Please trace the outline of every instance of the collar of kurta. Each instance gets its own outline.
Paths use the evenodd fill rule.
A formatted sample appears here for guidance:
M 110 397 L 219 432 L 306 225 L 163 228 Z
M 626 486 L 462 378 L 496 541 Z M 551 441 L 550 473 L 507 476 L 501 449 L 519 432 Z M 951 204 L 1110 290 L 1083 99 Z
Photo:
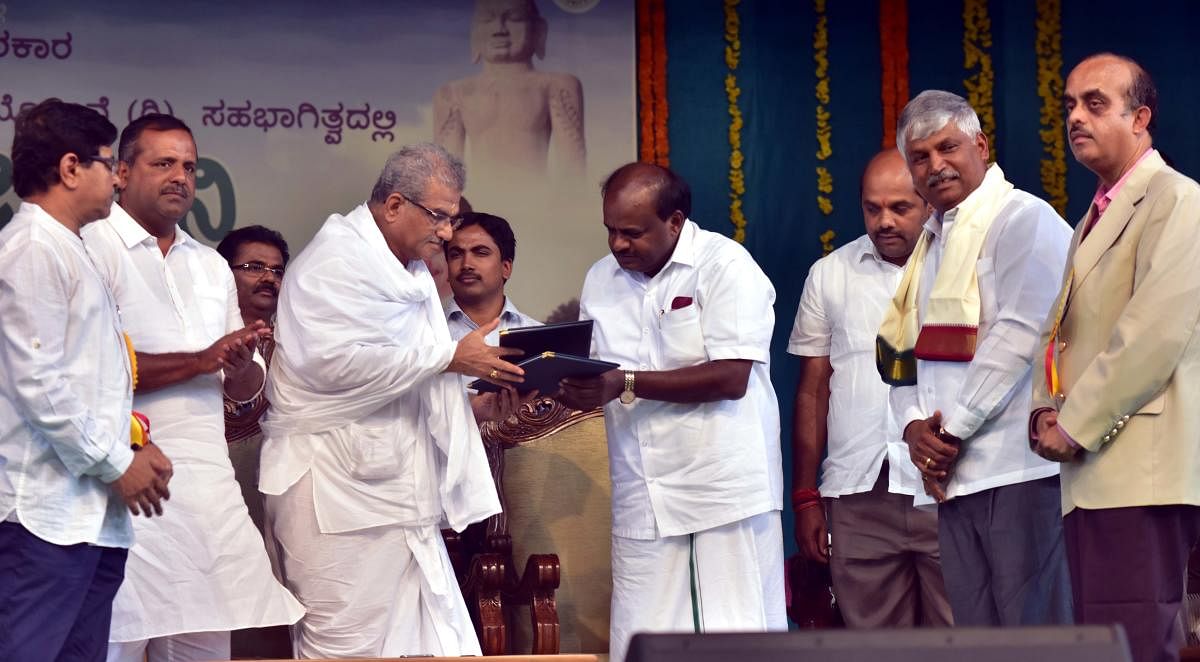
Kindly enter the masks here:
M 112 206 L 108 220 L 127 249 L 143 243 L 148 239 L 157 240 L 119 204 L 114 202 Z M 181 245 L 191 246 L 194 241 L 186 231 L 177 227 L 175 233 L 175 237 L 169 250 Z

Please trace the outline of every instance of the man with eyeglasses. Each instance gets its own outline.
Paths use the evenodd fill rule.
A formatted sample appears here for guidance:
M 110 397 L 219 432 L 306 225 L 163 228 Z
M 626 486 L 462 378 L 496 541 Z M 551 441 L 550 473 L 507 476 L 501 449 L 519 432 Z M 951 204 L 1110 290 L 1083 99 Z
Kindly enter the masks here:
M 233 273 L 243 321 L 248 327 L 261 320 L 273 328 L 280 286 L 289 256 L 288 244 L 280 233 L 261 225 L 253 225 L 234 230 L 225 236 L 215 249 L 228 262 Z M 269 406 L 265 394 L 261 393 L 250 402 L 239 402 L 226 395 L 224 399 L 225 435 L 231 463 L 251 518 L 263 536 L 267 551 L 278 578 L 277 555 L 269 527 L 264 526 L 263 498 L 258 489 L 259 461 L 263 436 L 260 423 Z M 291 658 L 290 635 L 286 627 L 278 626 L 270 628 L 241 630 L 231 633 L 231 650 L 234 657 Z M 274 348 L 273 336 L 259 340 L 258 350 L 269 370 Z
M 108 662 L 229 659 L 231 630 L 293 623 L 303 612 L 301 606 L 274 577 L 259 533 L 248 515 L 235 479 L 224 437 L 223 394 L 240 402 L 252 401 L 261 390 L 265 372 L 254 348 L 271 332 L 264 321 L 244 326 L 231 270 L 217 252 L 197 242 L 177 226 L 194 201 L 197 162 L 196 145 L 187 124 L 169 115 L 151 114 L 134 121 L 120 134 L 117 177 L 120 199 L 108 218 L 86 227 L 83 241 L 120 307 L 122 323 L 136 351 L 137 371 L 134 406 L 152 420 L 154 439 L 179 467 L 171 510 L 162 518 L 134 522 L 138 540 L 130 551 L 125 580 L 115 600 Z
M 272 406 L 265 422 L 260 481 L 287 583 L 309 610 L 292 632 L 299 658 L 388 657 L 403 655 L 480 655 L 480 646 L 439 531 L 442 520 L 458 531 L 501 510 L 496 489 L 460 375 L 482 377 L 502 385 L 521 380 L 522 369 L 501 358 L 516 351 L 486 345 L 484 337 L 498 326 L 495 319 L 454 342 L 425 260 L 437 254 L 459 224 L 458 210 L 465 174 L 460 161 L 435 144 L 406 145 L 390 157 L 366 202 L 348 213 L 332 215 L 289 268 L 281 291 L 275 332 L 276 346 L 266 394 Z
M 0 232 L 0 430 L 0 660 L 105 660 L 113 598 L 122 580 L 133 531 L 129 514 L 162 515 L 173 467 L 155 444 L 131 450 L 132 373 L 116 307 L 78 237 L 81 228 L 108 214 L 114 182 L 111 144 L 117 129 L 95 110 L 51 98 L 21 113 L 15 121 L 12 184 L 23 202 L 10 223 Z

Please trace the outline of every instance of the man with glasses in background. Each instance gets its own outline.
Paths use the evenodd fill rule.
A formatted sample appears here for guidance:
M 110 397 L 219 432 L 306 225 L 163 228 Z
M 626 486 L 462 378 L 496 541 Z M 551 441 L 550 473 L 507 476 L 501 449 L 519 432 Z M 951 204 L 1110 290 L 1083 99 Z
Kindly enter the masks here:
M 260 320 L 273 328 L 280 285 L 289 256 L 288 244 L 280 233 L 261 225 L 253 225 L 234 230 L 223 238 L 215 250 L 228 262 L 233 273 L 243 323 L 250 327 Z M 258 490 L 259 461 L 263 437 L 260 422 L 270 404 L 261 391 L 257 396 L 247 402 L 240 402 L 226 395 L 224 399 L 225 437 L 234 473 L 252 520 L 262 534 L 273 569 L 279 578 L 276 548 L 268 526 L 264 525 L 263 497 Z M 234 658 L 254 657 L 291 658 L 290 634 L 285 626 L 234 631 L 231 637 L 231 651 Z M 269 336 L 259 340 L 258 350 L 268 370 L 274 348 L 274 339 Z
M 277 311 L 276 346 L 266 394 L 272 405 L 265 422 L 260 482 L 288 585 L 309 611 L 292 633 L 296 656 L 306 658 L 480 655 L 480 646 L 439 531 L 443 518 L 458 532 L 501 509 L 474 417 L 459 375 L 480 376 L 502 385 L 521 380 L 521 369 L 501 357 L 517 351 L 488 346 L 483 338 L 497 326 L 496 319 L 454 342 L 425 260 L 438 253 L 460 223 L 457 213 L 466 174 L 460 162 L 438 145 L 420 144 L 404 147 L 389 158 L 367 201 L 347 214 L 333 214 L 288 270 Z

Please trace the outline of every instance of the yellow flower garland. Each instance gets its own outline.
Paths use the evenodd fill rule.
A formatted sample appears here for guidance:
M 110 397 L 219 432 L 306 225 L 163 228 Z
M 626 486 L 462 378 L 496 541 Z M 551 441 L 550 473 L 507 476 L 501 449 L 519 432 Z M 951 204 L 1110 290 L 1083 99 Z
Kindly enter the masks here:
M 132 389 L 136 390 L 138 383 L 138 365 L 137 358 L 131 338 L 127 333 L 123 333 L 123 337 L 125 342 L 130 364 L 130 367 L 132 379 Z
M 743 117 L 738 104 L 741 91 L 737 84 L 736 72 L 740 58 L 740 20 L 737 10 L 740 0 L 724 0 L 724 19 L 725 59 L 728 71 L 725 80 L 725 84 L 730 120 L 728 131 L 728 138 L 730 146 L 729 168 L 730 198 L 730 219 L 734 227 L 733 239 L 739 243 L 744 243 L 747 221 L 742 210 L 742 197 L 745 193 L 745 177 L 742 169 L 744 158 L 741 148 L 741 131 L 743 127 Z
M 979 68 L 964 80 L 968 101 L 975 110 L 980 120 L 982 129 L 989 141 L 991 159 L 996 161 L 995 116 L 993 103 L 994 91 L 994 74 L 990 52 L 992 45 L 991 25 L 987 7 L 987 0 L 964 0 L 963 10 L 964 32 L 963 42 L 964 56 L 964 67 L 968 70 Z
M 819 162 L 824 162 L 832 156 L 831 141 L 832 137 L 831 114 L 828 109 L 831 95 L 830 88 L 828 49 L 828 18 L 826 14 L 826 0 L 814 0 L 813 4 L 816 20 L 813 34 L 815 71 L 816 77 L 815 96 L 818 103 L 815 110 L 817 149 L 816 157 Z M 833 189 L 833 178 L 829 169 L 819 164 L 816 168 L 817 182 L 817 205 L 822 214 L 829 216 L 833 211 L 832 197 Z M 832 229 L 827 229 L 820 235 L 823 251 L 826 255 L 833 250 L 833 241 L 836 235 Z
M 1037 58 L 1038 95 L 1041 99 L 1039 136 L 1041 140 L 1044 154 L 1040 162 L 1040 171 L 1042 186 L 1048 201 L 1060 214 L 1065 216 L 1068 199 L 1066 187 L 1065 130 L 1062 119 L 1062 98 L 1064 83 L 1061 72 L 1063 63 L 1061 47 L 1061 0 L 1036 0 L 1036 30 L 1035 47 Z

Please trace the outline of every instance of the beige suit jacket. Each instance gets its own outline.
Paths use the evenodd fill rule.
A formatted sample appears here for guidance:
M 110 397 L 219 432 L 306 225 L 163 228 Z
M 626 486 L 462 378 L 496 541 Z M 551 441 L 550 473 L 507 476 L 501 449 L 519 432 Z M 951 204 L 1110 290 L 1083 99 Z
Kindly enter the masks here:
M 1076 507 L 1092 509 L 1147 505 L 1200 504 L 1200 308 L 1200 185 L 1167 166 L 1156 151 L 1138 163 L 1092 231 L 1080 242 L 1091 208 L 1075 230 L 1061 295 L 1042 331 L 1041 348 L 1034 360 L 1033 408 L 1057 408 L 1059 424 L 1084 448 L 1075 460 L 1062 466 L 1063 515 Z M 1046 351 L 1056 314 L 1065 305 L 1058 339 L 1060 394 L 1047 392 Z

